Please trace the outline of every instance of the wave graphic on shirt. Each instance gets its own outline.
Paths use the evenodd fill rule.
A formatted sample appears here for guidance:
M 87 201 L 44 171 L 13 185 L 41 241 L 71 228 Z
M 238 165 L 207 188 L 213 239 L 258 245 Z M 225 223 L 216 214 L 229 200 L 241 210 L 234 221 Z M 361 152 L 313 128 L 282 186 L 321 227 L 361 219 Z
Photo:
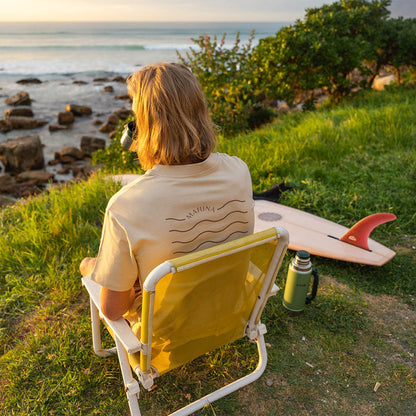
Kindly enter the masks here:
M 186 254 L 230 240 L 240 237 L 248 233 L 247 228 L 248 221 L 246 220 L 248 211 L 244 209 L 238 209 L 247 201 L 241 200 L 230 200 L 223 204 L 218 208 L 211 206 L 209 203 L 196 207 L 184 215 L 177 218 L 165 218 L 171 225 L 169 232 L 172 236 L 173 254 L 178 255 Z

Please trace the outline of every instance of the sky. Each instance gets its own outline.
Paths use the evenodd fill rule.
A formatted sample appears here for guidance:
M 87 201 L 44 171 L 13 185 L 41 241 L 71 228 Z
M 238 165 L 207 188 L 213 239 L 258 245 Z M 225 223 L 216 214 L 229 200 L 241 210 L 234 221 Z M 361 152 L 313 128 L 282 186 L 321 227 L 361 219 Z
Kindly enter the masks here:
M 291 22 L 304 17 L 304 10 L 308 8 L 319 7 L 324 4 L 332 3 L 332 0 L 0 0 L 0 21 L 122 21 L 253 21 Z M 416 0 L 393 0 L 390 8 L 392 17 L 416 17 Z

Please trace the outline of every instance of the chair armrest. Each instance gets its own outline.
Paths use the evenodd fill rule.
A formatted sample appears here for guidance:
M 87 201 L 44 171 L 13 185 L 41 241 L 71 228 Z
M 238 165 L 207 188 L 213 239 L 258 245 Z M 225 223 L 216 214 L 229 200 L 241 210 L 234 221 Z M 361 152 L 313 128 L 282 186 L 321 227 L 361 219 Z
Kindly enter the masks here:
M 115 336 L 119 339 L 126 351 L 130 354 L 141 351 L 142 344 L 133 332 L 129 326 L 124 318 L 120 318 L 114 321 L 107 318 L 102 314 L 100 306 L 100 299 L 101 285 L 91 280 L 90 276 L 82 277 L 82 282 L 89 294 L 90 298 L 93 302 L 97 308 L 102 318 L 113 332 L 114 336 Z

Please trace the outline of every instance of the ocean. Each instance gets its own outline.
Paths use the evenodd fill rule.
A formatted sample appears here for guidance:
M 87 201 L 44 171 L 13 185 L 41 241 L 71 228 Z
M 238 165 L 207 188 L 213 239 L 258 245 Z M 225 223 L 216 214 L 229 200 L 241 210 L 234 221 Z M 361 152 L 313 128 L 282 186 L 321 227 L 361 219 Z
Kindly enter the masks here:
M 287 23 L 282 22 L 270 23 L 234 22 L 198 23 L 184 22 L 155 23 L 147 22 L 41 23 L 8 23 L 0 22 L 0 119 L 8 107 L 3 100 L 20 91 L 27 91 L 33 101 L 31 106 L 36 119 L 46 120 L 51 124 L 57 124 L 57 112 L 64 111 L 67 104 L 80 104 L 90 106 L 94 115 L 83 118 L 77 118 L 71 129 L 66 131 L 50 132 L 47 126 L 33 130 L 14 130 L 0 135 L 0 141 L 26 134 L 39 134 L 44 147 L 45 158 L 51 160 L 55 152 L 67 145 L 79 146 L 81 137 L 86 134 L 104 138 L 108 141 L 108 135 L 99 132 L 95 121 L 100 120 L 105 122 L 107 117 L 115 110 L 122 107 L 129 108 L 130 104 L 124 100 L 113 98 L 119 94 L 126 94 L 125 84 L 112 81 L 116 75 L 126 76 L 147 64 L 164 61 L 177 62 L 177 50 L 182 56 L 195 44 L 190 40 L 204 34 L 221 38 L 223 33 L 227 33 L 225 47 L 233 45 L 238 30 L 242 43 L 246 43 L 253 28 L 255 32 L 254 45 L 261 39 L 274 34 Z M 17 81 L 31 77 L 39 78 L 41 84 L 19 85 Z M 105 92 L 104 87 L 112 85 L 114 92 Z M 102 81 L 95 81 L 98 77 Z

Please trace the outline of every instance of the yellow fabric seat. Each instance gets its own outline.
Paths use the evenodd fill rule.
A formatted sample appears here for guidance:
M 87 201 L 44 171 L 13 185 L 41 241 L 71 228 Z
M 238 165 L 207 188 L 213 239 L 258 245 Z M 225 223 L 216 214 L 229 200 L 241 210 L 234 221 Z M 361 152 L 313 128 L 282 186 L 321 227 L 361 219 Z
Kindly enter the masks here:
M 287 248 L 288 240 L 287 231 L 281 228 L 273 228 L 162 263 L 147 276 L 143 289 L 141 336 L 136 337 L 123 320 L 111 321 L 103 317 L 99 310 L 99 286 L 87 277 L 82 279 L 90 295 L 92 319 L 94 348 L 97 354 L 106 356 L 115 350 L 102 350 L 99 332 L 100 317 L 105 320 L 115 340 L 125 387 L 132 415 L 140 415 L 138 402 L 139 394 L 139 384 L 131 373 L 131 366 L 138 376 L 141 385 L 146 389 L 152 389 L 154 378 L 219 347 L 246 336 L 258 344 L 259 364 L 253 372 L 171 414 L 174 415 L 187 415 L 255 380 L 263 373 L 267 360 L 264 337 L 265 327 L 259 320 L 267 299 L 274 293 L 276 276 Z

